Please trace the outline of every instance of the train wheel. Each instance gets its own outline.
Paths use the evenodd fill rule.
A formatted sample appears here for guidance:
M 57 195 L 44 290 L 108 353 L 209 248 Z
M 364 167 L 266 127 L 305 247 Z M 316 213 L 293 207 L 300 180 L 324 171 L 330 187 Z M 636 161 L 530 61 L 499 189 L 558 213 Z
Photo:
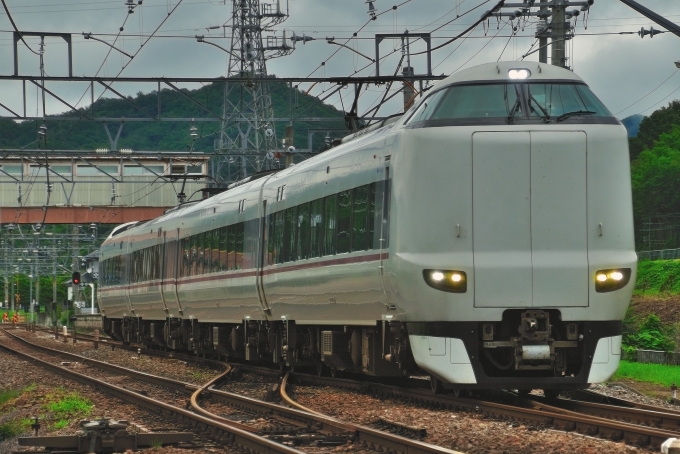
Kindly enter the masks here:
M 434 394 L 439 394 L 443 392 L 443 387 L 441 381 L 435 377 L 431 375 L 430 378 L 431 389 Z

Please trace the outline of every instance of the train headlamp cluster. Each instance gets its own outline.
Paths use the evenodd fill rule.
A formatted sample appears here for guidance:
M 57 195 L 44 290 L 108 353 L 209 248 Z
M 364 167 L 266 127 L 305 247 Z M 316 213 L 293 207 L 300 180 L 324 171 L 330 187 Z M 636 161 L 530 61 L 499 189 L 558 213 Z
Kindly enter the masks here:
M 508 72 L 508 76 L 510 79 L 517 80 L 526 79 L 531 76 L 531 72 L 527 69 L 510 69 Z
M 595 273 L 595 288 L 598 293 L 602 293 L 614 291 L 625 287 L 629 282 L 631 275 L 631 268 L 624 268 L 622 269 L 616 269 L 600 270 Z
M 454 293 L 465 293 L 467 290 L 467 277 L 466 272 L 454 270 L 438 270 L 426 269 L 422 271 L 425 282 L 431 287 L 443 291 Z

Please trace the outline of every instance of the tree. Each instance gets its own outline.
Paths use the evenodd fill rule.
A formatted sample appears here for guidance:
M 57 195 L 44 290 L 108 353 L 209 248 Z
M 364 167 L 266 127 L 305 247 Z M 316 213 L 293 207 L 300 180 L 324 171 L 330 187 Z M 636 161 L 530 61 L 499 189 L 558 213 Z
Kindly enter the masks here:
M 667 107 L 663 107 L 657 110 L 647 117 L 642 120 L 639 126 L 639 130 L 637 136 L 629 139 L 630 153 L 631 160 L 635 160 L 643 150 L 653 148 L 654 142 L 659 139 L 662 134 L 671 132 L 674 125 L 680 125 L 680 100 L 674 100 Z
M 632 165 L 631 172 L 635 216 L 637 220 L 644 219 L 648 216 L 680 212 L 680 126 L 675 125 L 669 133 L 663 133 L 650 149 L 643 150 Z

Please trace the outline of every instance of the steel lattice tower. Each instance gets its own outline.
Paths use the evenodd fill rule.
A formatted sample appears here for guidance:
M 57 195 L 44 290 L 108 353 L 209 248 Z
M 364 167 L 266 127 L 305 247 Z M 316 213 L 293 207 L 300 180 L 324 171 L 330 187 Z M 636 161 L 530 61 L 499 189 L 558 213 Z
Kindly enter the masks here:
M 288 18 L 288 7 L 285 12 L 281 10 L 280 0 L 275 3 L 264 3 L 259 0 L 232 0 L 231 41 L 227 79 L 224 90 L 223 120 L 219 138 L 215 140 L 214 148 L 218 155 L 213 168 L 213 177 L 222 182 L 233 181 L 244 177 L 252 172 L 280 166 L 270 151 L 275 151 L 277 147 L 277 139 L 271 97 L 271 86 L 267 78 L 266 60 L 289 54 L 294 48 L 287 44 L 285 33 L 280 37 L 271 29 Z M 230 77 L 250 78 L 247 83 L 228 82 Z M 268 35 L 263 40 L 263 32 Z

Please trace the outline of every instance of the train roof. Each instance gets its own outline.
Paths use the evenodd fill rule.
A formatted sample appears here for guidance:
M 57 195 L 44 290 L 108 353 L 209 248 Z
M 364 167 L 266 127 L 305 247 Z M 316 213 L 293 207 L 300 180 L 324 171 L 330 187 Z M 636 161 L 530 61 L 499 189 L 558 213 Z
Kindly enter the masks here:
M 523 79 L 515 79 L 529 82 L 534 81 L 557 80 L 568 80 L 572 81 L 583 82 L 581 78 L 572 72 L 566 69 L 552 65 L 535 62 L 521 61 L 513 61 L 511 62 L 502 62 L 483 64 L 457 72 L 436 84 L 435 89 L 452 84 L 469 82 L 512 81 L 510 72 L 513 70 L 517 71 L 524 70 L 528 71 L 527 77 Z

